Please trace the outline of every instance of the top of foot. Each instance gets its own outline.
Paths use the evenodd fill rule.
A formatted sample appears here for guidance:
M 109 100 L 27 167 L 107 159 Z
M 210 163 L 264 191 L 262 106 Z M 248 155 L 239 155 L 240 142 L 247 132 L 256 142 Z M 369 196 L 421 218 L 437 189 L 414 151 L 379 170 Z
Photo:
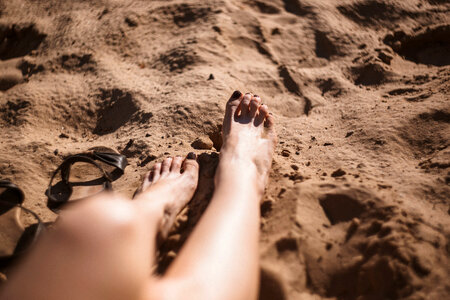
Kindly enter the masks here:
M 223 145 L 221 149 L 220 158 L 222 164 L 224 160 L 223 167 L 219 164 L 218 177 L 227 170 L 226 165 L 236 163 L 248 169 L 254 168 L 263 189 L 266 184 L 272 161 L 272 158 L 276 144 L 277 138 L 274 126 L 275 121 L 267 106 L 263 104 L 259 96 L 246 93 L 245 95 L 238 91 L 235 91 L 227 103 L 223 126 Z M 220 179 L 216 177 L 216 181 Z
M 142 201 L 150 201 L 157 206 L 160 206 L 164 213 L 160 229 L 160 234 L 162 238 L 166 238 L 178 214 L 187 204 L 192 198 L 195 192 L 198 182 L 199 165 L 195 159 L 195 154 L 191 153 L 185 158 L 179 156 L 166 158 L 162 163 L 157 163 L 152 167 L 151 171 L 146 174 L 142 185 L 134 197 Z

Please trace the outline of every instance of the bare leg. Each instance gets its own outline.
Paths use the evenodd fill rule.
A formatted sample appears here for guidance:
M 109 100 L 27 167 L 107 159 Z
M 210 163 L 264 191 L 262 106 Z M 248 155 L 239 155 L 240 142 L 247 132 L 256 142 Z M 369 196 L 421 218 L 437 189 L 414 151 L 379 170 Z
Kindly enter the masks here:
M 210 204 L 194 231 L 160 283 L 149 288 L 150 294 L 155 299 L 165 295 L 173 299 L 182 299 L 184 294 L 193 299 L 257 299 L 259 268 L 258 264 L 259 216 L 259 203 L 266 185 L 276 142 L 273 119 L 265 105 L 261 106 L 259 97 L 248 94 L 244 96 L 235 92 L 227 105 L 223 128 L 224 143 L 220 155 L 220 160 L 215 179 L 215 192 Z
M 165 160 L 162 165 L 156 165 L 144 182 L 141 193 L 132 202 L 113 194 L 104 194 L 85 201 L 62 213 L 60 220 L 53 231 L 46 235 L 12 275 L 9 282 L 0 292 L 0 299 L 159 299 L 164 298 L 183 299 L 255 299 L 257 294 L 258 267 L 259 201 L 263 193 L 271 163 L 276 136 L 273 127 L 273 119 L 265 106 L 261 106 L 259 97 L 237 95 L 228 102 L 224 123 L 224 143 L 216 176 L 216 190 L 210 205 L 189 240 L 165 276 L 159 279 L 149 276 L 154 257 L 155 239 L 158 232 L 164 237 L 174 220 L 174 216 L 189 200 L 195 189 L 198 173 L 198 166 L 194 160 L 186 160 L 182 174 L 179 166 L 182 159 Z
M 49 299 L 126 299 L 135 300 L 142 299 L 149 283 L 153 281 L 151 274 L 155 251 L 155 238 L 157 234 L 166 235 L 177 213 L 191 198 L 196 188 L 198 177 L 198 164 L 194 159 L 184 161 L 181 157 L 167 159 L 161 164 L 156 164 L 150 173 L 145 178 L 141 193 L 132 202 L 117 195 L 107 193 L 85 200 L 62 212 L 54 230 L 48 233 L 15 270 L 6 285 L 0 292 L 0 299 Z M 182 164 L 184 172 L 180 173 Z

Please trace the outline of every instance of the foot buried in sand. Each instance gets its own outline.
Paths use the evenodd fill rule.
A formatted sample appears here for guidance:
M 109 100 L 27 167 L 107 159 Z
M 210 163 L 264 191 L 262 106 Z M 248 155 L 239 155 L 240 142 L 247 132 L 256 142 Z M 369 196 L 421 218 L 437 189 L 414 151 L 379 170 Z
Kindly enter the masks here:
M 216 186 L 222 184 L 232 177 L 238 176 L 245 184 L 254 182 L 257 191 L 261 197 L 267 182 L 269 173 L 271 166 L 273 153 L 277 142 L 277 138 L 274 126 L 275 121 L 273 116 L 269 111 L 267 105 L 263 104 L 260 97 L 249 93 L 243 94 L 236 90 L 231 97 L 227 104 L 223 125 L 223 144 L 220 154 L 220 162 L 215 176 Z
M 153 201 L 157 205 L 162 205 L 164 212 L 163 219 L 160 225 L 159 233 L 161 238 L 165 239 L 168 235 L 177 215 L 186 205 L 192 198 L 197 187 L 199 167 L 194 153 L 189 153 L 187 157 L 185 158 L 179 156 L 166 158 L 162 163 L 156 163 L 146 175 L 142 185 L 136 193 L 135 198 L 140 201 Z

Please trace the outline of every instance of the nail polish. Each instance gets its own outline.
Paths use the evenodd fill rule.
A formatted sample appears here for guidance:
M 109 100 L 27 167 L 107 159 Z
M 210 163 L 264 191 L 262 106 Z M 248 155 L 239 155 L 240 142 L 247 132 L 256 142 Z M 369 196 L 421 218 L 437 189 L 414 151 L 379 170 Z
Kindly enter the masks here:
M 232 95 L 231 98 L 232 100 L 237 99 L 240 97 L 241 97 L 242 93 L 240 91 L 236 90 Z

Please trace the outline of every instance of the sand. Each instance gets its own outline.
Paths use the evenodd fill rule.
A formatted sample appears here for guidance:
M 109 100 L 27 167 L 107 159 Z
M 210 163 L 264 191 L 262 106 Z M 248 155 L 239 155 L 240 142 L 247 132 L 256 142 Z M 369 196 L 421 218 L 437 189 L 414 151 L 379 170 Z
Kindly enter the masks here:
M 279 139 L 269 184 L 261 206 L 261 299 L 444 299 L 450 297 L 450 202 L 450 100 L 450 3 L 445 0 L 390 1 L 386 0 L 309 0 L 137 1 L 1 0 L 0 8 L 0 174 L 21 186 L 27 197 L 25 203 L 47 221 L 55 220 L 55 215 L 46 208 L 45 190 L 52 172 L 66 156 L 96 146 L 113 147 L 128 157 L 130 163 L 124 175 L 114 183 L 114 190 L 130 197 L 139 185 L 141 177 L 153 163 L 169 155 L 182 155 L 195 150 L 201 164 L 200 186 L 194 198 L 177 221 L 175 230 L 161 250 L 158 271 L 162 273 L 174 257 L 209 201 L 213 188 L 213 176 L 221 143 L 220 130 L 226 100 L 235 89 L 257 93 L 272 110 L 278 122 Z

